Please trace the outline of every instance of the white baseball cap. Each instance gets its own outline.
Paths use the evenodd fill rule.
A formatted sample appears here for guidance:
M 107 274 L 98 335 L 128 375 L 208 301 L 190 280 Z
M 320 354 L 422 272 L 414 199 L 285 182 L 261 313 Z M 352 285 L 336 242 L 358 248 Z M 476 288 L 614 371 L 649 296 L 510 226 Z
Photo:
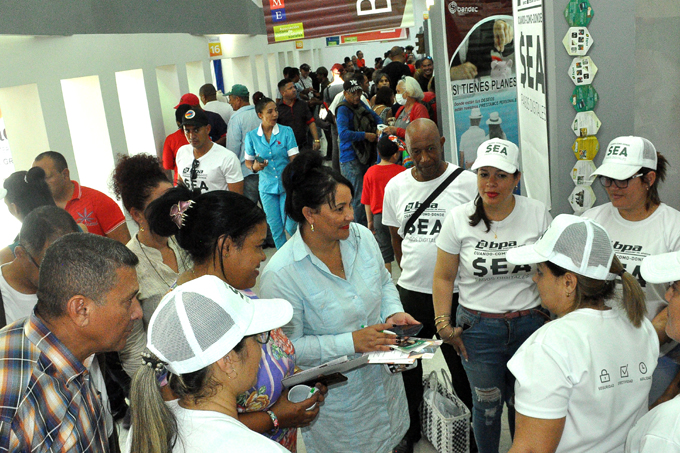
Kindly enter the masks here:
M 244 337 L 272 330 L 288 323 L 294 312 L 290 303 L 281 299 L 250 299 L 217 277 L 206 275 L 190 281 L 177 287 L 165 296 L 153 314 L 148 327 L 147 340 L 147 348 L 166 364 L 166 369 L 175 374 L 185 374 L 205 368 L 228 354 Z
M 670 252 L 670 253 L 648 256 L 643 259 L 640 271 L 643 278 L 648 282 L 653 284 L 674 282 L 680 280 L 680 252 Z
M 487 166 L 497 168 L 505 172 L 513 174 L 519 169 L 519 148 L 511 141 L 495 138 L 484 142 L 477 148 L 477 157 L 471 168 L 473 171 L 479 168 Z
M 624 136 L 616 138 L 610 142 L 607 148 L 605 156 L 600 166 L 591 176 L 591 180 L 600 175 L 617 180 L 624 180 L 633 176 L 642 168 L 648 168 L 654 170 L 657 168 L 657 153 L 653 144 L 645 138 L 632 136 Z
M 562 214 L 557 216 L 536 243 L 515 248 L 508 250 L 506 260 L 511 263 L 519 265 L 540 263 L 549 261 L 569 271 L 598 280 L 613 280 L 617 275 L 609 272 L 615 254 L 609 237 L 605 229 L 598 224 L 589 219 L 567 214 Z

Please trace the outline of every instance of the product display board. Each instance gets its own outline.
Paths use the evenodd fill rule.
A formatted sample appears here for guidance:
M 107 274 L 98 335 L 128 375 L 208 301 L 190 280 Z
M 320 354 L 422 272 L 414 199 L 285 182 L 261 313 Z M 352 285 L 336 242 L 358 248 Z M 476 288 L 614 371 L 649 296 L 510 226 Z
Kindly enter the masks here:
M 587 27 L 594 15 L 594 11 L 588 0 L 570 0 L 565 8 L 564 13 L 565 18 L 570 27 Z
M 577 113 L 572 124 L 572 130 L 577 136 L 582 137 L 594 135 L 598 132 L 601 125 L 601 122 L 593 111 L 586 111 Z
M 598 69 L 592 60 L 588 55 L 584 57 L 578 57 L 574 58 L 569 68 L 568 73 L 573 82 L 578 86 L 591 84 L 598 70 Z
M 593 40 L 590 35 L 586 27 L 570 27 L 563 40 L 563 44 L 568 54 L 572 56 L 582 56 L 586 55 L 588 51 L 593 44 Z
M 592 85 L 582 85 L 575 87 L 571 97 L 571 102 L 574 108 L 578 112 L 582 112 L 592 110 L 594 109 L 599 99 L 598 93 Z
M 580 215 L 594 205 L 596 198 L 591 186 L 592 182 L 590 178 L 596 167 L 593 160 L 599 150 L 599 142 L 595 136 L 601 127 L 601 123 L 594 111 L 599 98 L 597 91 L 591 85 L 598 69 L 591 57 L 586 55 L 592 46 L 594 41 L 587 28 L 594 15 L 594 11 L 588 0 L 569 0 L 564 11 L 565 18 L 570 27 L 563 40 L 563 44 L 567 53 L 575 57 L 572 61 L 568 70 L 568 75 L 576 86 L 572 93 L 571 100 L 572 105 L 577 112 L 571 126 L 573 132 L 578 137 L 572 146 L 577 161 L 571 170 L 570 176 L 576 186 L 568 198 L 570 204 L 576 215 Z
M 577 160 L 588 160 L 592 161 L 596 155 L 599 150 L 600 145 L 598 139 L 594 136 L 578 137 L 572 146 L 572 150 L 574 151 Z
M 592 207 L 596 201 L 596 197 L 590 185 L 577 185 L 569 196 L 569 202 L 576 215 L 580 215 Z

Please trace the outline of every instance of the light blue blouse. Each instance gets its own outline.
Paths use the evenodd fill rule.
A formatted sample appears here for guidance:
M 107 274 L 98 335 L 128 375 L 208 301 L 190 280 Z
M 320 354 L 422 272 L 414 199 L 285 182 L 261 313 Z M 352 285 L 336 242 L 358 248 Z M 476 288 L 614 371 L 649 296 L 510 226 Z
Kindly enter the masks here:
M 355 357 L 352 332 L 361 329 L 361 325 L 371 325 L 384 322 L 385 318 L 403 310 L 396 288 L 384 266 L 379 247 L 372 233 L 360 224 L 351 223 L 349 238 L 339 242 L 346 279 L 333 275 L 325 264 L 311 253 L 298 231 L 270 260 L 261 277 L 261 297 L 286 299 L 294 306 L 293 320 L 283 329 L 296 348 L 296 364 L 304 369 L 315 366 L 344 355 Z M 349 382 L 330 387 L 318 417 L 311 426 L 302 430 L 307 452 L 388 452 L 398 444 L 409 426 L 408 408 L 401 374 L 390 375 L 383 365 L 367 365 L 346 374 Z

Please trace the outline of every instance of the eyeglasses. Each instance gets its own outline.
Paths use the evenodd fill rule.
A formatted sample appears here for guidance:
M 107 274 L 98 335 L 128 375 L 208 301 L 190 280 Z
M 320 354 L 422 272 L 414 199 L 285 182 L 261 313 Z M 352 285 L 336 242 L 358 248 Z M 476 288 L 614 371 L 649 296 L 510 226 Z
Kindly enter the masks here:
M 30 261 L 31 261 L 39 270 L 40 266 L 37 262 L 32 256 L 29 252 L 25 245 L 19 244 L 24 250 Z
M 637 178 L 644 176 L 644 173 L 639 173 L 631 177 L 623 180 L 614 179 L 604 176 L 600 176 L 599 179 L 602 186 L 606 188 L 610 187 L 613 183 L 616 187 L 620 189 L 624 189 L 628 187 L 630 181 Z
M 192 189 L 194 183 L 197 178 L 197 169 L 199 166 L 200 162 L 198 159 L 194 159 L 190 170 L 190 177 L 192 185 Z
M 268 343 L 270 339 L 271 336 L 270 331 L 268 331 L 259 334 L 255 336 L 257 343 L 264 345 Z

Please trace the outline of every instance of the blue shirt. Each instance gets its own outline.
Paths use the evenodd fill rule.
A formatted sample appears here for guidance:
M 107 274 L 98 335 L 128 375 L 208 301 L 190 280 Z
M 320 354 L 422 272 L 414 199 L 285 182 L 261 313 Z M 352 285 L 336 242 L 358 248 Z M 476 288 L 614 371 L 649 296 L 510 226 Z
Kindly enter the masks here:
M 245 166 L 245 137 L 248 132 L 258 128 L 261 122 L 255 110 L 255 106 L 248 105 L 240 108 L 232 114 L 227 131 L 226 148 L 236 153 L 241 163 L 242 174 L 245 177 L 254 173 Z
M 331 273 L 326 265 L 311 252 L 298 231 L 272 258 L 264 270 L 261 281 L 261 293 L 263 298 L 282 298 L 289 301 L 294 309 L 293 319 L 283 329 L 296 348 L 296 364 L 304 369 L 319 365 L 345 355 L 355 357 L 352 333 L 365 325 L 381 323 L 392 314 L 404 311 L 390 275 L 385 268 L 379 247 L 373 235 L 367 228 L 351 222 L 349 239 L 339 241 L 346 280 Z M 331 444 L 337 452 L 386 452 L 395 447 L 404 435 L 410 423 L 402 376 L 389 374 L 382 365 L 368 365 L 347 373 L 348 381 L 342 385 L 330 387 L 323 406 L 312 428 L 302 428 L 307 452 L 326 452 Z
M 339 162 L 347 162 L 356 159 L 356 154 L 352 146 L 352 142 L 361 141 L 365 139 L 365 132 L 360 132 L 354 131 L 354 112 L 345 106 L 338 106 L 336 113 L 336 123 L 338 130 L 340 155 Z M 377 124 L 383 124 L 382 119 L 367 105 L 364 102 L 363 105 L 370 113 Z
M 285 167 L 290 161 L 290 157 L 299 153 L 292 127 L 276 124 L 274 125 L 269 143 L 267 140 L 260 125 L 258 128 L 247 133 L 245 140 L 245 160 L 254 160 L 259 156 L 268 161 L 268 165 L 263 170 L 259 171 L 259 189 L 261 193 L 280 194 L 285 192 L 281 180 L 281 175 Z

